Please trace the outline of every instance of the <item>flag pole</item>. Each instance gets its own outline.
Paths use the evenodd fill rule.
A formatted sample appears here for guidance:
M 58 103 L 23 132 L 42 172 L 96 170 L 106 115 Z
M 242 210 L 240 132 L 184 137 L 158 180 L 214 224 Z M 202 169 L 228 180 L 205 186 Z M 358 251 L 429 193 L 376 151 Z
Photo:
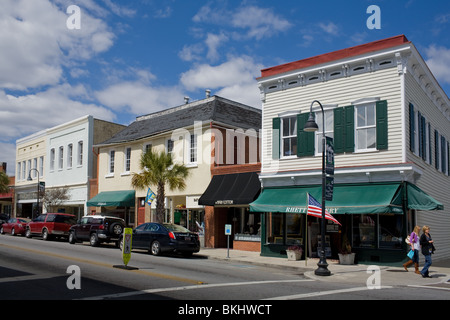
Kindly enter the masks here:
M 305 266 L 307 266 L 307 262 L 308 256 L 307 258 L 308 252 L 308 246 L 307 248 L 308 242 L 308 222 L 307 220 L 308 214 L 306 211 L 306 224 L 305 241 Z M 307 207 L 308 209 L 309 199 L 309 193 L 307 193 Z

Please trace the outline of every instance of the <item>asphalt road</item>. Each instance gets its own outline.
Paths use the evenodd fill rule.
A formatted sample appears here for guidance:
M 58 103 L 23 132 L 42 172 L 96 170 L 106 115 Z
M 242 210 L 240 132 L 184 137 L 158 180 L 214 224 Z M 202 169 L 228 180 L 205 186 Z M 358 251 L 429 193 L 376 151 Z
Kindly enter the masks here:
M 424 290 L 405 287 L 385 287 L 375 290 L 349 283 L 316 281 L 292 270 L 285 270 L 240 263 L 207 259 L 203 256 L 194 254 L 190 259 L 179 256 L 152 256 L 144 251 L 133 251 L 129 265 L 138 269 L 129 270 L 113 267 L 122 265 L 121 251 L 112 246 L 91 247 L 86 243 L 73 245 L 62 241 L 46 241 L 36 238 L 31 239 L 0 235 L 0 300 L 117 300 L 171 300 L 175 307 L 170 309 L 172 313 L 206 312 L 210 311 L 209 318 L 214 315 L 235 315 L 250 312 L 259 313 L 260 316 L 267 316 L 279 306 L 274 304 L 274 300 L 334 299 L 347 300 L 370 300 L 374 299 L 391 300 L 400 299 L 404 300 L 415 299 L 445 300 L 450 298 L 450 292 L 442 290 Z M 237 302 L 254 308 L 246 311 L 243 306 L 236 306 Z M 206 308 L 214 301 L 215 310 Z

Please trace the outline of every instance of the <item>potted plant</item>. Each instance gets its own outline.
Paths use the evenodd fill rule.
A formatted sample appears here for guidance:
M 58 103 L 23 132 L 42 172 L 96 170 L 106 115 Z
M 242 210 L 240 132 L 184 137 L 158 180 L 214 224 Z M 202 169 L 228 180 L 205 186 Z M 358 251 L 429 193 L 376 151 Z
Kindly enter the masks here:
M 302 249 L 301 247 L 297 245 L 292 245 L 294 246 L 289 246 L 286 251 L 287 252 L 288 260 L 289 261 L 291 261 L 300 260 L 302 255 Z
M 354 264 L 355 254 L 356 253 L 352 253 L 352 250 L 351 245 L 346 235 L 343 236 L 343 241 L 341 249 L 339 253 L 338 252 L 340 264 L 346 265 L 350 265 Z

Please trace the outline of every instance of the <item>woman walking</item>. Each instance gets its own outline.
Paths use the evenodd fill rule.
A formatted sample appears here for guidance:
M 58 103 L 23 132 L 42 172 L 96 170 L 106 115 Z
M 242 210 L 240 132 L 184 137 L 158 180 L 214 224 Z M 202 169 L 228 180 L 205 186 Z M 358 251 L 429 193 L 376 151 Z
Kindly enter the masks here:
M 408 267 L 413 264 L 414 264 L 415 268 L 415 272 L 416 274 L 420 274 L 419 267 L 419 259 L 420 239 L 419 241 L 420 226 L 415 226 L 414 230 L 413 231 L 410 235 L 410 242 L 411 250 L 413 250 L 414 254 L 413 258 L 404 264 L 403 265 L 404 269 L 408 272 Z
M 420 272 L 423 278 L 429 278 L 429 267 L 431 266 L 432 262 L 431 254 L 434 253 L 435 249 L 433 243 L 435 241 L 433 241 L 429 232 L 430 230 L 429 226 L 424 225 L 422 229 L 423 233 L 420 238 L 420 244 L 422 248 L 422 253 L 425 257 L 425 263 L 423 268 Z

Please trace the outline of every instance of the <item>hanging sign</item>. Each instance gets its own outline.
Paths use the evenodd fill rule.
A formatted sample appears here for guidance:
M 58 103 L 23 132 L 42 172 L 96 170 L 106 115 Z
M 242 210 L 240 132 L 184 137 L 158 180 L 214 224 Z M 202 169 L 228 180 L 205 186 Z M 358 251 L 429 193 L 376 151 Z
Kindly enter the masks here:
M 333 175 L 334 175 L 334 147 L 333 138 L 329 137 L 326 137 L 326 147 L 325 151 L 326 157 L 326 174 Z

